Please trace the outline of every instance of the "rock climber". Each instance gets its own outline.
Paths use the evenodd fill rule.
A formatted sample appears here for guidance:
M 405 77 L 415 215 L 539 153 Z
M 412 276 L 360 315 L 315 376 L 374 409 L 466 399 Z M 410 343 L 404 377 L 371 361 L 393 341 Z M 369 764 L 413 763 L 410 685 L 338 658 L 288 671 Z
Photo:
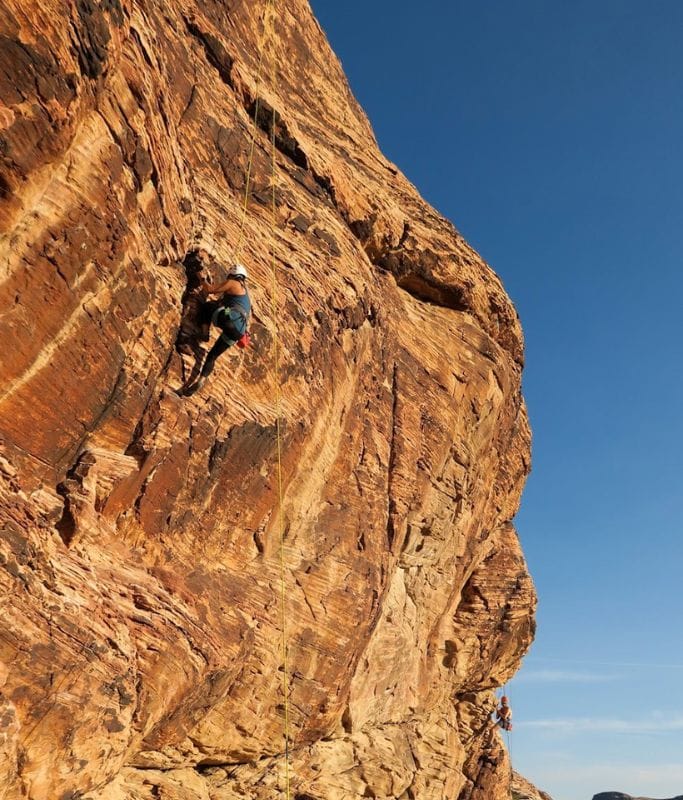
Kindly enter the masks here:
M 504 731 L 512 731 L 512 714 L 511 709 L 508 703 L 508 698 L 505 696 L 501 696 L 500 704 L 496 711 L 496 722 Z
M 185 391 L 193 393 L 202 387 L 213 370 L 217 358 L 245 336 L 251 311 L 251 302 L 246 284 L 247 278 L 247 270 L 242 264 L 236 263 L 230 269 L 225 281 L 215 284 L 204 284 L 203 294 L 206 299 L 199 312 L 199 322 L 202 327 L 203 339 L 209 339 L 211 324 L 217 326 L 221 333 L 206 357 L 197 381 Z M 207 300 L 212 295 L 223 295 L 219 300 Z

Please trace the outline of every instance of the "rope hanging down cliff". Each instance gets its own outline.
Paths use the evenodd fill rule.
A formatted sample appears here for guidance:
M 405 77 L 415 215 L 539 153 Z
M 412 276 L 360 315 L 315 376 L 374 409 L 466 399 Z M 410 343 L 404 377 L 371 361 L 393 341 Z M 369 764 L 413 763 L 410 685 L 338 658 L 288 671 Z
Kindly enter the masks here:
M 275 388 L 277 519 L 279 545 L 281 654 L 282 672 L 284 759 L 284 782 L 283 790 L 286 800 L 290 800 L 291 792 L 290 770 L 289 671 L 287 637 L 287 590 L 283 506 L 284 496 L 282 476 L 282 431 L 281 427 L 282 401 L 280 365 L 279 308 L 277 268 L 274 247 L 276 228 L 276 150 L 275 133 L 277 115 L 273 102 L 270 137 L 271 183 L 271 212 L 270 216 L 271 246 L 270 252 L 271 310 L 273 341 L 273 373 Z M 271 87 L 274 94 L 277 89 L 277 69 L 274 44 L 275 34 L 274 24 L 276 11 L 274 0 L 266 0 L 263 17 L 263 35 L 260 43 L 252 130 L 245 184 L 245 192 L 237 243 L 234 252 L 234 260 L 238 259 L 243 241 L 248 207 L 260 105 L 260 97 L 266 41 L 270 39 L 272 56 L 271 63 Z
M 251 180 L 260 105 L 260 92 L 262 81 L 263 64 L 265 49 L 265 44 L 268 34 L 269 18 L 274 10 L 273 5 L 273 0 L 266 0 L 262 22 L 263 26 L 263 33 L 259 48 L 254 107 L 254 112 L 251 129 L 251 137 L 245 181 L 245 189 L 237 240 L 233 253 L 232 262 L 238 261 L 241 250 L 249 200 Z
M 278 515 L 278 524 L 280 571 L 281 654 L 283 667 L 282 680 L 284 719 L 284 784 L 285 798 L 290 799 L 290 776 L 289 673 L 286 620 L 287 596 L 283 508 L 281 410 L 281 391 L 278 284 L 274 245 L 276 228 L 276 144 L 275 140 L 276 112 L 273 102 L 271 128 L 271 239 L 270 262 L 271 284 L 271 317 L 273 325 L 274 361 L 276 420 Z M 271 69 L 272 89 L 275 94 L 277 88 L 277 70 L 275 50 L 273 46 L 272 52 Z M 274 0 L 268 0 L 266 7 L 266 17 L 271 12 L 270 25 L 274 43 Z

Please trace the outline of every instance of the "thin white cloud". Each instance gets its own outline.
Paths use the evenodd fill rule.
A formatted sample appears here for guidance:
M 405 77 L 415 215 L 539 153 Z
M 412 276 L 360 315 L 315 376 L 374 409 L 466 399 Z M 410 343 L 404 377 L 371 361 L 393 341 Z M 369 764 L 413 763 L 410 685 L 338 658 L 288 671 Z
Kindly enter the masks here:
M 567 734 L 576 733 L 604 733 L 643 734 L 654 734 L 667 733 L 673 731 L 683 731 L 683 716 L 676 716 L 654 715 L 645 719 L 630 720 L 615 718 L 592 718 L 588 717 L 566 718 L 555 718 L 531 720 L 522 720 L 517 722 L 517 728 L 530 728 L 562 732 Z
M 515 678 L 515 684 L 525 682 L 532 683 L 597 683 L 608 682 L 618 680 L 622 677 L 621 675 L 592 672 L 565 670 L 544 669 L 539 670 L 529 670 L 520 672 Z
M 552 662 L 566 664 L 576 664 L 590 666 L 604 666 L 622 668 L 667 669 L 678 670 L 683 670 L 683 663 L 667 663 L 632 661 L 609 661 L 557 658 L 533 656 L 528 663 L 547 663 Z

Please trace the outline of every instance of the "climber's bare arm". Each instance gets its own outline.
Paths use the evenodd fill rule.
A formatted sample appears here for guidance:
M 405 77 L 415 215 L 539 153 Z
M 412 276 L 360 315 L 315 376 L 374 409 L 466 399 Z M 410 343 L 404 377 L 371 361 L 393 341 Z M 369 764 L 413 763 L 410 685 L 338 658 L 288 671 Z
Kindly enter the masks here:
M 204 287 L 204 293 L 207 295 L 226 293 L 232 295 L 242 295 L 245 293 L 242 284 L 237 280 L 233 278 L 229 278 L 222 283 L 212 284 L 206 284 Z

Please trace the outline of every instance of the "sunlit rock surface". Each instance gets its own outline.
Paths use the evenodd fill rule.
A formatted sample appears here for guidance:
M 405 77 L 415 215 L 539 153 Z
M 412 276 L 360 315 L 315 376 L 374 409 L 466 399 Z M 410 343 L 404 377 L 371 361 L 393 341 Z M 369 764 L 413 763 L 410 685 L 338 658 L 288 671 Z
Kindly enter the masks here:
M 88 0 L 2 0 L 0 7 L 0 331 L 3 347 L 0 393 L 0 579 L 3 623 L 0 635 L 0 800 L 88 800 L 272 798 L 285 784 L 281 579 L 288 660 L 289 779 L 297 800 L 375 798 L 501 799 L 510 797 L 510 763 L 491 719 L 493 692 L 513 675 L 533 636 L 534 591 L 512 522 L 529 467 L 530 432 L 520 391 L 523 345 L 519 320 L 496 275 L 383 156 L 306 1 L 292 0 L 264 19 L 264 2 Z M 209 245 L 223 264 L 233 259 L 237 244 L 252 277 L 254 348 L 225 354 L 206 388 L 186 399 L 175 393 L 196 365 L 197 247 Z M 276 465 L 276 351 L 280 358 L 284 550 L 280 558 Z M 240 235 L 253 112 L 259 100 L 248 208 Z M 271 132 L 275 141 L 275 180 L 271 181 Z
M 545 792 L 538 789 L 522 776 L 513 771 L 511 787 L 512 789 L 511 800 L 552 800 L 552 798 Z

